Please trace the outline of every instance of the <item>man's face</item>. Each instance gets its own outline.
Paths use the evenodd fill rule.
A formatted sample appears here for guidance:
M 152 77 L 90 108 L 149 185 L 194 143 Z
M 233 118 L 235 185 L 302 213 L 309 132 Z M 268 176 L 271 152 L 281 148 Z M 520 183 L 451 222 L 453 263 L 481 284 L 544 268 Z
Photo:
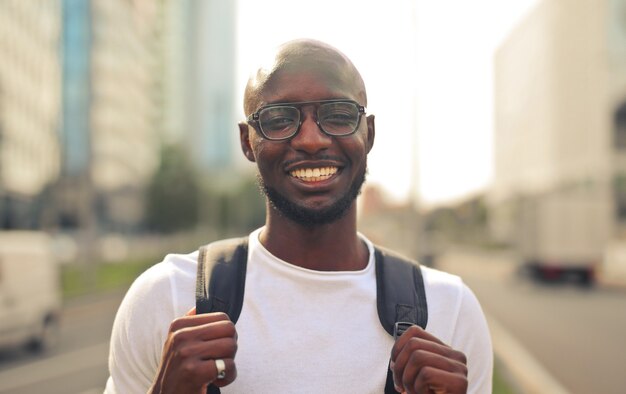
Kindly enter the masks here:
M 284 216 L 300 224 L 308 226 L 329 223 L 341 217 L 352 206 L 364 180 L 367 166 L 367 154 L 372 146 L 374 135 L 374 116 L 362 117 L 357 130 L 354 134 L 342 137 L 333 137 L 323 134 L 316 123 L 316 103 L 302 107 L 301 129 L 293 138 L 283 141 L 271 141 L 264 139 L 257 129 L 241 124 L 242 147 L 249 160 L 257 162 L 261 185 L 271 203 Z M 277 73 L 262 91 L 256 109 L 268 104 L 339 99 L 351 99 L 363 104 L 357 89 L 353 88 L 348 78 L 308 69 L 304 71 L 282 71 Z

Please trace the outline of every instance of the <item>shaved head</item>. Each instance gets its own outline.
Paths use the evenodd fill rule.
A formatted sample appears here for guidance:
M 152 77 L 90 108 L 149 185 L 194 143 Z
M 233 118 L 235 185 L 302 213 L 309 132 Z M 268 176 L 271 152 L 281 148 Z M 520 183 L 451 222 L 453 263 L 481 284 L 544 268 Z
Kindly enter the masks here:
M 247 116 L 257 110 L 259 106 L 266 104 L 264 96 L 274 93 L 281 88 L 276 81 L 279 76 L 287 74 L 304 73 L 309 73 L 324 80 L 328 84 L 336 87 L 337 91 L 347 91 L 362 105 L 367 106 L 367 98 L 364 83 L 359 72 L 347 56 L 334 47 L 320 41 L 309 39 L 298 39 L 286 43 L 278 47 L 274 54 L 266 63 L 261 65 L 248 81 L 244 95 L 244 111 Z

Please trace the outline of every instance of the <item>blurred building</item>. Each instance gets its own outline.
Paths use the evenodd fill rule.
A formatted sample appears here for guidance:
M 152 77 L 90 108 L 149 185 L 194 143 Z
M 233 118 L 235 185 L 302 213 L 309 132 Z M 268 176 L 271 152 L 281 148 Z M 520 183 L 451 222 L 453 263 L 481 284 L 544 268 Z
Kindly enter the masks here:
M 235 97 L 236 81 L 236 43 L 235 39 L 236 1 L 208 0 L 170 0 L 164 2 L 163 66 L 164 74 L 164 116 L 165 138 L 168 143 L 179 143 L 190 152 L 193 162 L 203 172 L 221 173 L 233 167 L 235 149 L 234 142 L 238 140 L 238 135 Z
M 138 225 L 142 219 L 144 190 L 159 160 L 161 137 L 159 111 L 162 99 L 159 51 L 162 17 L 160 3 L 143 0 L 63 0 L 61 4 L 63 20 L 63 38 L 61 47 L 63 70 L 63 119 L 59 134 L 63 143 L 63 170 L 56 189 L 56 203 L 59 225 L 63 227 L 95 228 L 100 227 L 110 230 L 126 230 Z
M 44 203 L 49 196 L 49 187 L 56 179 L 60 170 L 60 164 L 58 131 L 60 119 L 60 79 L 59 42 L 61 23 L 59 1 L 53 0 L 22 1 L 18 0 L 2 0 L 0 4 L 0 228 L 32 228 L 38 226 L 45 207 Z
M 559 256 L 558 248 L 577 250 L 572 240 L 593 240 L 596 258 L 601 258 L 612 239 L 626 239 L 626 0 L 543 0 L 527 16 L 503 43 L 495 55 L 495 167 L 493 187 L 490 193 L 491 225 L 494 234 L 500 241 L 519 243 L 534 237 L 536 247 L 540 237 L 550 244 L 544 252 L 556 261 L 576 258 Z M 572 235 L 569 241 L 563 237 L 568 234 Z
M 236 60 L 235 21 L 236 1 L 208 0 L 196 0 L 192 2 L 194 12 L 190 21 L 193 28 L 191 50 L 189 54 L 193 56 L 192 75 L 195 88 L 191 91 L 190 110 L 191 127 L 187 139 L 187 145 L 195 161 L 203 171 L 211 171 L 217 174 L 232 168 L 234 160 L 234 141 L 238 141 L 237 118 L 235 114 Z
M 187 148 L 197 167 L 218 173 L 232 163 L 237 130 L 234 107 L 235 65 L 234 27 L 236 2 L 189 0 L 1 0 L 0 5 L 0 193 L 0 228 L 35 227 L 113 231 L 131 231 L 140 227 L 144 218 L 145 192 L 159 163 L 163 144 L 177 144 Z

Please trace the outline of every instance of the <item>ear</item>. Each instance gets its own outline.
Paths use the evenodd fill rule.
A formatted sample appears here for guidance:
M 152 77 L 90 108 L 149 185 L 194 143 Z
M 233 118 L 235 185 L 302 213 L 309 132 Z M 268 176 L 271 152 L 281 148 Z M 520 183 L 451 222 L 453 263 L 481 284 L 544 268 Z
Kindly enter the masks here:
M 367 143 L 367 152 L 368 154 L 371 150 L 373 146 L 375 137 L 375 117 L 373 114 L 366 117 L 368 133 L 367 134 L 368 138 Z
M 253 150 L 250 143 L 250 126 L 245 122 L 238 123 L 240 135 L 240 142 L 242 151 L 245 156 L 249 161 L 254 162 L 256 161 Z

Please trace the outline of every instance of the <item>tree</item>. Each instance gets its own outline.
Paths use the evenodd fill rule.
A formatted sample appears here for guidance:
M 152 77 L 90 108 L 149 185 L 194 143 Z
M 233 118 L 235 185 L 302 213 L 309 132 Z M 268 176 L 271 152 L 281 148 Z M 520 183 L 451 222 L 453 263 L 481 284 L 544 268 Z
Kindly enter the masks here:
M 200 198 L 200 188 L 197 176 L 184 150 L 176 145 L 169 145 L 162 148 L 161 162 L 146 191 L 146 224 L 150 230 L 167 233 L 193 228 L 198 222 Z

